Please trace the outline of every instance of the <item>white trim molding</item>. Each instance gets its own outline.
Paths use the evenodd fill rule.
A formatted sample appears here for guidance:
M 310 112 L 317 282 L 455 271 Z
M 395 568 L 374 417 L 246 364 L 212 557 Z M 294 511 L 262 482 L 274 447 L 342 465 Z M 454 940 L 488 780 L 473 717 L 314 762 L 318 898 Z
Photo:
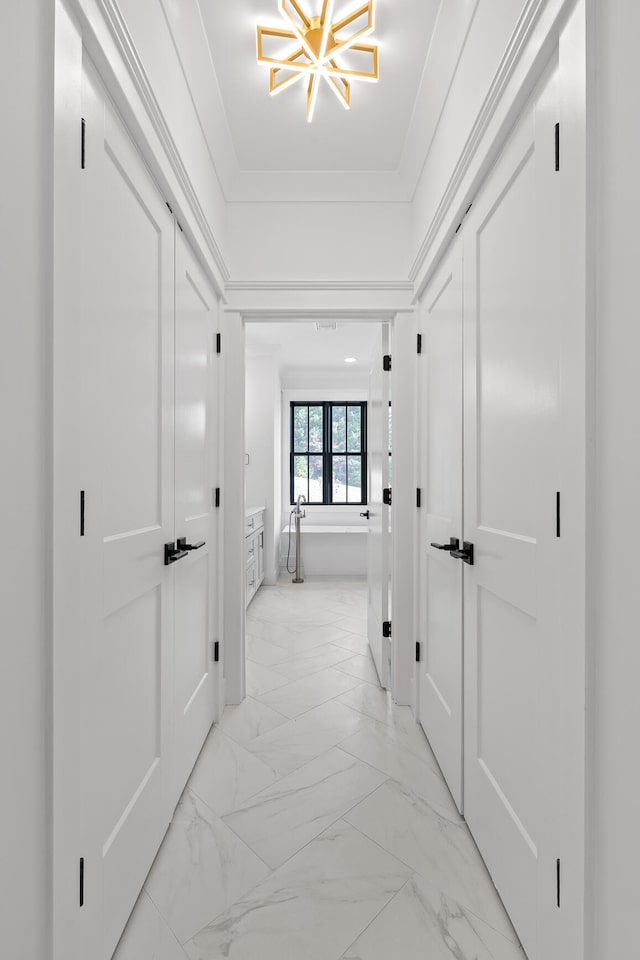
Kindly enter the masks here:
M 557 45 L 562 25 L 576 0 L 527 0 L 483 104 L 449 180 L 417 253 L 409 275 L 415 286 L 416 300 L 421 296 L 440 257 L 472 202 L 475 194 L 502 146 L 506 136 L 531 92 L 553 47 Z

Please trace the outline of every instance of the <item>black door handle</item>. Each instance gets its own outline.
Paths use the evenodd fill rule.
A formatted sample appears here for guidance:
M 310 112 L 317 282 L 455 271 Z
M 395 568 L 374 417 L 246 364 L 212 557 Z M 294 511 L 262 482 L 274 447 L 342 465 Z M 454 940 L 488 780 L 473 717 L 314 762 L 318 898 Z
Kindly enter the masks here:
M 458 538 L 450 538 L 450 541 L 448 545 L 431 542 L 430 546 L 438 550 L 451 552 L 459 550 L 460 543 Z
M 360 516 L 365 518 L 368 519 L 370 518 L 370 511 L 368 510 L 364 511 L 366 512 L 362 512 L 361 511 Z
M 464 541 L 462 550 L 453 551 L 450 555 L 454 558 L 463 560 L 466 563 L 470 565 L 474 565 L 474 547 L 473 543 Z
M 164 545 L 164 565 L 166 566 L 170 565 L 187 556 L 188 556 L 188 552 L 185 550 L 176 549 L 175 543 L 171 542 Z
M 177 545 L 178 550 L 185 551 L 192 551 L 197 550 L 205 546 L 205 541 L 201 541 L 195 544 L 188 544 L 186 541 L 186 537 L 182 538 L 178 538 Z

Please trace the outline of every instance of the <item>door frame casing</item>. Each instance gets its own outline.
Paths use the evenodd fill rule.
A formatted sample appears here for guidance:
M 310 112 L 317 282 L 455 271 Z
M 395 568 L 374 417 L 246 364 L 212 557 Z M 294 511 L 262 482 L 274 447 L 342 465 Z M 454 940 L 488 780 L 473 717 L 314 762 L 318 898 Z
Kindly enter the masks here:
M 392 341 L 401 352 L 393 355 L 391 388 L 395 403 L 408 392 L 413 397 L 413 379 L 400 376 L 414 361 L 415 341 L 409 332 L 415 329 L 413 308 L 409 305 L 412 284 L 390 284 L 386 291 L 381 284 L 359 285 L 357 291 L 345 290 L 341 284 L 307 284 L 302 291 L 299 282 L 279 283 L 275 289 L 267 283 L 261 288 L 258 284 L 235 285 L 233 300 L 224 310 L 222 319 L 224 380 L 233 393 L 227 396 L 224 429 L 225 487 L 227 491 L 224 540 L 225 558 L 225 680 L 227 703 L 240 703 L 246 694 L 245 672 L 244 531 L 244 477 L 245 411 L 244 396 L 245 374 L 244 332 L 245 322 L 287 322 L 329 320 L 348 322 L 388 323 L 392 331 Z M 394 623 L 394 641 L 392 645 L 393 695 L 397 702 L 407 704 L 405 691 L 413 691 L 413 664 L 412 655 L 414 632 L 413 510 L 399 511 L 395 489 L 392 505 L 392 526 L 397 533 L 394 543 L 400 539 L 412 546 L 403 552 L 398 566 L 392 558 L 392 608 L 400 611 L 401 605 L 396 599 L 396 585 L 402 580 L 408 597 L 399 627 Z M 397 465 L 405 463 L 406 487 L 414 485 L 415 471 L 413 463 L 415 446 L 414 430 L 410 428 L 394 445 L 394 485 L 397 481 Z M 413 357 L 404 358 L 404 348 L 412 343 Z M 399 343 L 396 332 L 404 328 L 406 343 Z M 381 306 L 380 300 L 388 300 L 388 306 Z M 405 408 L 410 408 L 411 401 L 405 401 Z

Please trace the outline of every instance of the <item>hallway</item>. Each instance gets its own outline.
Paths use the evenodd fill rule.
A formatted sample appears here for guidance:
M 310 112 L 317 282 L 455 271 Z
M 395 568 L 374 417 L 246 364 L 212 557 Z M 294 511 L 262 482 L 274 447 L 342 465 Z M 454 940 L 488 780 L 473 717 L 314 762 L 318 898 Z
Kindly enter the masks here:
M 392 955 L 407 960 L 524 960 L 524 955 L 466 827 L 458 815 L 427 744 L 408 707 L 397 707 L 379 687 L 366 644 L 366 580 L 310 578 L 300 587 L 284 575 L 277 587 L 262 587 L 247 612 L 247 698 L 241 706 L 230 706 L 207 740 L 113 960 L 339 960 L 385 960 Z

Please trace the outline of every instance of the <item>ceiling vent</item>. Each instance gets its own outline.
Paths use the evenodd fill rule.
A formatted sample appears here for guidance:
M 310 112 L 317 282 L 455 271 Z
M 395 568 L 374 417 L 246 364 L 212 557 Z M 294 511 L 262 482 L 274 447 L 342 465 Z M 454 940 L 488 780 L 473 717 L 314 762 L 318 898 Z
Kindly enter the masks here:
M 333 321 L 319 321 L 315 323 L 316 330 L 319 332 L 334 331 L 338 330 L 337 329 L 337 322 Z

